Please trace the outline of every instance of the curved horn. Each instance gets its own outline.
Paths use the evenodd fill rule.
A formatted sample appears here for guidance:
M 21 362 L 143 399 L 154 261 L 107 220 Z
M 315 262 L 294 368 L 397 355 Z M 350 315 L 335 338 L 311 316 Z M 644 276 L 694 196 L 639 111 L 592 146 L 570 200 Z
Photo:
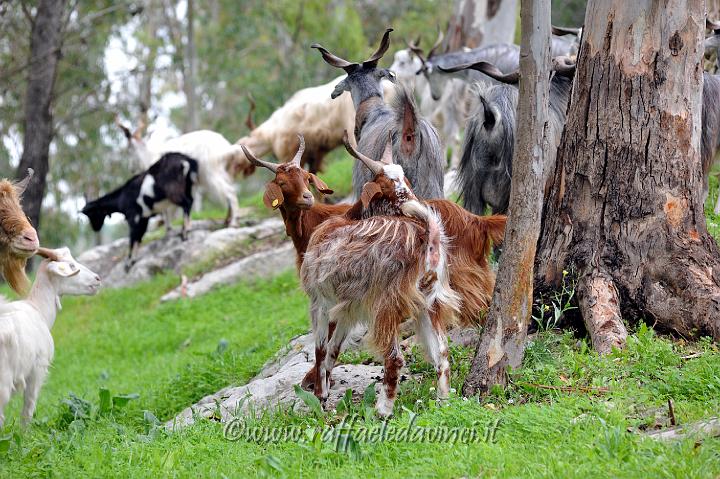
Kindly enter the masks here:
M 304 137 L 302 134 L 298 133 L 297 135 L 299 140 L 299 148 L 295 155 L 291 161 L 294 164 L 300 168 L 302 156 L 305 150 L 305 142 Z
M 712 30 L 719 30 L 720 28 L 720 22 L 715 21 L 708 18 L 706 18 L 706 28 Z
M 435 43 L 429 51 L 427 57 L 429 59 L 434 56 L 435 53 L 438 48 L 442 43 L 444 36 L 443 32 L 438 28 L 438 37 Z
M 408 49 L 415 55 L 420 59 L 423 68 L 427 68 L 427 64 L 422 50 L 419 45 L 420 41 L 420 37 L 413 43 L 407 42 Z
M 502 73 L 496 66 L 488 62 L 481 61 L 473 64 L 465 64 L 447 68 L 439 66 L 437 68 L 444 72 L 451 73 L 467 69 L 472 69 L 480 72 L 498 81 L 509 84 L 514 84 L 518 83 L 520 76 L 519 70 L 506 74 Z
M 324 60 L 329 64 L 334 67 L 341 68 L 347 72 L 345 73 L 350 73 L 356 70 L 360 65 L 356 63 L 352 63 L 337 56 L 328 51 L 328 50 L 318 43 L 314 43 L 310 47 L 319 50 Z
M 14 186 L 18 194 L 18 195 L 22 195 L 30 182 L 34 175 L 34 171 L 32 168 L 28 168 L 26 177 L 14 184 Z
M 247 117 L 245 121 L 245 125 L 247 126 L 250 131 L 255 130 L 256 126 L 253 120 L 252 116 L 256 108 L 256 104 L 252 95 L 249 91 L 247 94 L 249 105 L 249 109 Z
M 392 134 L 390 131 L 388 135 L 388 140 L 385 146 L 384 152 L 382 157 L 380 161 L 385 164 L 394 164 L 392 150 Z
M 54 251 L 44 247 L 39 247 L 36 252 L 36 255 L 49 259 L 52 261 L 62 261 L 60 257 Z
M 363 62 L 363 65 L 371 67 L 376 67 L 378 62 L 388 49 L 389 47 L 389 34 L 394 30 L 391 28 L 387 28 L 381 40 L 379 47 L 373 55 Z
M 249 149 L 244 146 L 245 145 L 240 145 L 247 159 L 253 164 L 260 167 L 264 167 L 276 173 L 279 165 L 274 163 L 264 161 L 259 159 L 252 154 Z
M 554 26 L 554 24 L 551 28 L 552 30 L 552 34 L 558 36 L 562 36 L 570 34 L 572 35 L 579 36 L 581 32 L 581 28 L 562 27 Z
M 364 155 L 355 149 L 350 143 L 348 134 L 347 130 L 344 129 L 343 142 L 348 153 L 354 157 L 362 162 L 373 174 L 377 175 L 383 171 L 383 163 L 373 160 Z

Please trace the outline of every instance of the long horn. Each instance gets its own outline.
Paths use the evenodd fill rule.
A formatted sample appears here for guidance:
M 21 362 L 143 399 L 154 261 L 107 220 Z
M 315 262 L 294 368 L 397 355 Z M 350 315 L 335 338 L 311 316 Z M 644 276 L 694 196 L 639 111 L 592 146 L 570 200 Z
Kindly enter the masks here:
M 382 157 L 380 161 L 385 164 L 394 164 L 392 150 L 392 134 L 390 131 L 388 135 L 388 140 L 385 147 Z
M 388 28 L 383 35 L 381 42 L 378 48 L 374 54 L 369 58 L 363 62 L 363 65 L 370 67 L 376 67 L 378 62 L 386 52 L 389 47 L 389 35 L 393 30 L 392 28 Z
M 298 133 L 297 135 L 299 140 L 299 148 L 291 162 L 292 163 L 299 167 L 301 163 L 302 156 L 305 150 L 305 142 L 304 137 L 302 134 Z
M 122 131 L 128 141 L 132 139 L 132 133 L 129 128 L 125 125 L 121 123 L 119 116 L 115 116 L 115 123 Z
M 438 48 L 442 43 L 444 36 L 443 32 L 438 28 L 438 37 L 435 43 L 428 53 L 427 58 L 429 59 L 434 56 L 435 53 Z
M 324 60 L 329 64 L 334 67 L 341 68 L 347 72 L 345 73 L 351 73 L 357 69 L 360 65 L 356 63 L 352 63 L 335 55 L 328 51 L 328 50 L 318 43 L 314 43 L 310 47 L 319 50 Z
M 561 27 L 555 26 L 551 26 L 552 34 L 558 36 L 562 36 L 570 34 L 572 35 L 579 36 L 581 32 L 581 28 Z
M 719 30 L 720 28 L 720 22 L 715 21 L 708 18 L 706 18 L 706 28 L 712 30 Z
M 249 149 L 244 146 L 245 145 L 240 145 L 247 159 L 253 164 L 260 167 L 264 167 L 276 173 L 279 165 L 274 163 L 264 161 L 259 159 L 252 154 Z
M 27 168 L 27 175 L 21 180 L 17 182 L 14 186 L 19 196 L 23 194 L 34 175 L 34 170 L 31 168 Z
M 423 68 L 427 68 L 427 64 L 422 50 L 419 45 L 420 43 L 420 37 L 413 43 L 407 42 L 408 49 L 419 58 L 423 66 Z
M 250 131 L 255 130 L 256 126 L 253 120 L 252 115 L 256 108 L 256 104 L 252 95 L 249 91 L 247 94 L 249 105 L 249 109 L 247 117 L 245 121 L 245 124 Z
M 138 126 L 133 133 L 131 136 L 137 140 L 141 140 L 147 126 L 147 124 L 144 118 L 141 118 L 139 122 Z
M 383 171 L 383 163 L 371 159 L 361 153 L 354 148 L 350 143 L 348 134 L 347 130 L 344 129 L 343 142 L 348 153 L 354 157 L 362 162 L 373 174 L 377 175 Z
M 520 76 L 519 70 L 506 74 L 502 73 L 494 64 L 482 61 L 476 63 L 459 65 L 452 67 L 444 67 L 438 66 L 438 69 L 444 72 L 451 73 L 468 69 L 473 69 L 501 82 L 509 84 L 514 84 L 518 83 Z
M 44 247 L 39 247 L 36 252 L 36 255 L 49 259 L 52 261 L 62 261 L 61 259 L 54 251 Z

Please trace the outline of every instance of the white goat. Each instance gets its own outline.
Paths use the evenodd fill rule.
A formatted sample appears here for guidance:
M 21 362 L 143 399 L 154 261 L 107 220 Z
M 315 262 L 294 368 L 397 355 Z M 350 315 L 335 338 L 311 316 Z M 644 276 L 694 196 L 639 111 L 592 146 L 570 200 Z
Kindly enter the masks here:
M 216 132 L 208 130 L 200 130 L 187 133 L 167 141 L 158 147 L 150 149 L 142 136 L 143 124 L 131 134 L 129 129 L 118 122 L 134 152 L 141 171 L 145 171 L 166 153 L 180 153 L 198 161 L 198 190 L 206 192 L 214 201 L 228 206 L 228 215 L 225 223 L 231 226 L 237 226 L 239 217 L 239 206 L 233 180 L 229 171 L 232 166 L 234 171 L 239 169 L 248 174 L 255 169 L 245 157 L 240 147 L 232 144 L 222 135 Z
M 60 295 L 93 295 L 98 291 L 100 284 L 99 276 L 74 260 L 67 248 L 62 248 L 55 250 L 50 250 L 60 261 L 44 260 L 39 267 L 35 281 L 27 299 L 0 304 L 0 429 L 5 421 L 4 409 L 14 392 L 24 390 L 24 406 L 22 412 L 22 419 L 25 424 L 32 419 L 40 389 L 45 379 L 54 354 L 54 343 L 50 332 L 60 308 Z
M 333 100 L 331 95 L 337 84 L 347 76 L 343 75 L 325 84 L 299 90 L 266 120 L 251 131 L 248 135 L 239 139 L 235 144 L 245 146 L 257 156 L 265 156 L 272 153 L 281 162 L 288 162 L 294 158 L 299 146 L 297 134 L 302 134 L 306 145 L 301 164 L 306 166 L 311 173 L 316 173 L 321 167 L 323 158 L 328 152 L 341 145 L 344 131 L 355 131 L 355 112 L 350 93 L 345 93 Z M 382 80 L 385 101 L 390 103 L 395 94 L 395 89 L 391 82 Z M 240 167 L 246 164 L 247 158 L 234 157 L 242 161 Z

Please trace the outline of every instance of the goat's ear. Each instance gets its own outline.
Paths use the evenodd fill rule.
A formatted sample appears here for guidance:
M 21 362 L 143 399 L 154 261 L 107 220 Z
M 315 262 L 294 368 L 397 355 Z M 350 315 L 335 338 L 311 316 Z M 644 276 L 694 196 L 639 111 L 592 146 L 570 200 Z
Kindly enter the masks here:
M 416 133 L 417 117 L 414 105 L 406 95 L 403 101 L 402 137 L 401 140 L 400 148 L 403 154 L 408 157 L 416 150 Z
M 378 183 L 374 182 L 367 182 L 363 187 L 360 198 L 363 208 L 366 209 L 373 200 L 378 196 L 382 194 L 382 191 Z
M 263 199 L 264 204 L 269 208 L 276 209 L 283 204 L 284 198 L 281 188 L 277 184 L 273 182 L 269 182 L 266 186 L 266 190 Z
M 316 189 L 320 192 L 324 194 L 333 194 L 334 191 L 327 186 L 321 179 L 310 172 L 309 176 L 310 176 L 309 182 L 314 185 Z
M 483 125 L 486 129 L 491 130 L 493 129 L 496 123 L 496 119 L 495 114 L 493 110 L 487 102 L 484 96 L 480 95 L 480 99 L 484 112 L 484 118 Z
M 81 271 L 75 264 L 63 261 L 53 261 L 48 264 L 48 272 L 56 275 L 62 277 L 69 277 L 77 274 Z
M 337 84 L 335 88 L 331 94 L 331 98 L 334 99 L 341 95 L 344 91 L 350 91 L 350 88 L 346 78 Z

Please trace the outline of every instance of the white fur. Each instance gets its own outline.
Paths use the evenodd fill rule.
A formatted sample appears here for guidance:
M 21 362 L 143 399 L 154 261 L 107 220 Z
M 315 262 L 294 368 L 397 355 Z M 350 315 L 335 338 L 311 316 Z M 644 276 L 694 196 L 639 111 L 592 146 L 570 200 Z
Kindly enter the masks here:
M 298 133 L 303 134 L 306 144 L 310 146 L 319 142 L 315 138 L 325 138 L 328 144 L 341 145 L 344 131 L 354 131 L 355 121 L 355 109 L 349 92 L 345 92 L 335 99 L 331 99 L 331 94 L 339 82 L 346 78 L 344 74 L 325 84 L 299 90 L 269 117 L 248 135 L 239 139 L 236 144 L 245 146 L 252 151 L 254 155 L 260 157 L 273 153 L 281 162 L 287 162 L 294 156 L 295 150 L 289 152 L 286 146 L 296 142 Z M 395 93 L 394 85 L 386 80 L 381 81 L 385 102 L 390 102 Z
M 244 155 L 238 146 L 232 144 L 219 133 L 208 130 L 199 130 L 184 134 L 176 138 L 169 140 L 156 149 L 151 151 L 143 140 L 132 140 L 135 152 L 146 169 L 161 158 L 164 154 L 174 152 L 188 156 L 198 162 L 198 187 L 205 192 L 215 201 L 228 207 L 230 211 L 230 225 L 235 227 L 239 218 L 239 206 L 234 183 L 227 169 L 231 158 L 237 155 Z
M 4 422 L 4 409 L 13 394 L 21 390 L 25 390 L 22 416 L 25 423 L 33 417 L 38 395 L 45 378 L 54 354 L 54 343 L 50 332 L 60 308 L 60 298 L 63 294 L 74 295 L 94 295 L 100 286 L 100 278 L 87 268 L 74 260 L 66 247 L 54 251 L 62 261 L 44 261 L 38 270 L 35 282 L 27 298 L 23 300 L 0 304 L 0 429 Z

